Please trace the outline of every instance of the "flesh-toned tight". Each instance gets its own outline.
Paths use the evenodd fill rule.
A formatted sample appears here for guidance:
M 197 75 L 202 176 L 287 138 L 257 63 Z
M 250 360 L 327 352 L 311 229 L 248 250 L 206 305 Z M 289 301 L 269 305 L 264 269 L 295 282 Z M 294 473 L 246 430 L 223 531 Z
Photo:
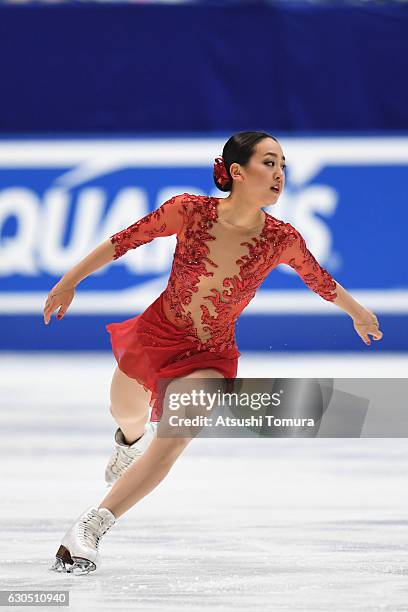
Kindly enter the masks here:
M 154 438 L 150 445 L 140 458 L 117 480 L 106 497 L 99 503 L 99 507 L 108 508 L 117 519 L 156 487 L 168 473 L 177 459 L 193 437 L 159 437 Z M 110 410 L 112 415 L 124 434 L 127 442 L 131 443 L 143 434 L 145 424 L 148 418 L 151 393 L 146 391 L 136 380 L 130 378 L 117 367 L 114 373 L 111 385 L 110 396 L 111 403 Z M 178 379 L 178 383 L 190 378 L 200 379 L 211 378 L 224 378 L 219 371 L 212 369 L 201 369 Z M 168 387 L 168 392 L 171 392 L 172 382 Z

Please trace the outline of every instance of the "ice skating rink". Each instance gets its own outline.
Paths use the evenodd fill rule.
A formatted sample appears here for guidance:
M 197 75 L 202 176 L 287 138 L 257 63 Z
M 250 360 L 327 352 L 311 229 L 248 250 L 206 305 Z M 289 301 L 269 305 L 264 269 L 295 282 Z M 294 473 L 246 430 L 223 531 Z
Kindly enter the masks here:
M 101 542 L 102 565 L 96 572 L 82 577 L 48 571 L 64 531 L 87 506 L 98 503 L 105 496 L 104 469 L 113 448 L 115 424 L 109 412 L 109 384 L 116 364 L 111 354 L 1 354 L 0 411 L 1 496 L 0 567 L 1 590 L 70 590 L 70 610 L 207 611 L 343 611 L 408 610 L 408 499 L 407 492 L 408 455 L 406 439 L 194 439 L 159 487 L 122 517 Z M 408 356 L 400 355 L 257 355 L 242 354 L 238 377 L 402 377 L 407 375 Z

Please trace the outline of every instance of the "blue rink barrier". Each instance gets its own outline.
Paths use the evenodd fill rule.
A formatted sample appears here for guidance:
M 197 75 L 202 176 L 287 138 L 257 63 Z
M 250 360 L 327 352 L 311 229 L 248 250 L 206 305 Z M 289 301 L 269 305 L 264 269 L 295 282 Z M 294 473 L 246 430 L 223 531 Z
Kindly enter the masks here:
M 46 295 L 63 274 L 109 236 L 135 222 L 175 194 L 188 193 L 225 197 L 212 183 L 212 164 L 227 137 L 156 139 L 25 139 L 0 141 L 0 350 L 37 350 L 55 348 L 70 350 L 104 349 L 109 347 L 104 323 L 130 318 L 143 311 L 167 285 L 176 237 L 159 238 L 128 253 L 81 282 L 67 317 L 46 327 L 41 320 Z M 375 312 L 383 325 L 384 339 L 368 350 L 407 350 L 408 288 L 405 228 L 408 224 L 408 137 L 319 137 L 297 138 L 278 135 L 287 160 L 286 188 L 276 205 L 264 207 L 267 212 L 294 225 L 304 237 L 309 248 L 321 265 L 362 304 Z M 296 273 L 288 266 L 280 265 L 269 274 L 238 322 L 237 332 L 241 350 L 367 350 L 352 328 L 350 319 L 334 306 L 307 289 Z M 270 325 L 270 335 L 264 331 Z
M 381 351 L 406 352 L 408 345 L 407 327 L 408 316 L 379 315 L 379 320 L 384 336 L 380 342 L 372 341 L 371 346 L 366 346 L 353 329 L 351 318 L 340 316 L 325 317 L 319 316 L 306 316 L 286 317 L 263 316 L 259 317 L 241 316 L 236 326 L 238 347 L 241 352 L 247 351 L 322 352 L 330 352 L 357 351 L 366 355 Z M 105 323 L 120 321 L 132 316 L 120 316 L 113 314 L 109 317 L 96 315 L 90 316 L 70 316 L 69 312 L 59 323 L 53 319 L 47 327 L 38 316 L 18 316 L 0 317 L 1 346 L 4 351 L 99 351 L 111 350 L 108 334 L 105 329 Z

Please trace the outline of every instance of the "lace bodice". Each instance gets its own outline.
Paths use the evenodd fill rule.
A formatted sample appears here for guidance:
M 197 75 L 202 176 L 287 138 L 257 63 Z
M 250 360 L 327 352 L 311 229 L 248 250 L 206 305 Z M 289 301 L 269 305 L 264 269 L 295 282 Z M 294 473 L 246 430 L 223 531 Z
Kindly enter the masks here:
M 302 236 L 292 225 L 276 218 L 265 212 L 264 225 L 253 229 L 241 228 L 218 217 L 219 198 L 184 193 L 171 198 L 158 208 L 127 228 L 109 237 L 115 246 L 114 260 L 127 252 L 160 236 L 177 235 L 177 243 L 168 284 L 163 294 L 163 308 L 167 318 L 178 327 L 182 327 L 200 349 L 214 351 L 237 350 L 235 339 L 235 321 L 254 296 L 257 289 L 269 273 L 279 264 L 287 264 L 296 271 L 308 287 L 328 301 L 336 299 L 336 283 L 330 274 L 322 268 L 308 249 Z

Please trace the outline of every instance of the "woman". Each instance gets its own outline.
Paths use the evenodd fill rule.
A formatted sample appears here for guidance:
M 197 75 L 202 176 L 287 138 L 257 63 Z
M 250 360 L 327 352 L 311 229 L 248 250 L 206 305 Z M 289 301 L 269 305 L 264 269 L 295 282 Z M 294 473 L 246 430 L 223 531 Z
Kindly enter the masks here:
M 98 506 L 92 506 L 83 512 L 64 536 L 51 569 L 76 573 L 87 573 L 96 569 L 100 560 L 98 549 L 100 539 L 116 520 L 159 484 L 192 437 L 167 438 L 155 436 L 154 423 L 161 419 L 166 385 L 159 385 L 159 380 L 214 379 L 235 379 L 239 354 L 235 340 L 235 322 L 269 272 L 283 262 L 296 270 L 308 287 L 349 314 L 358 334 L 366 344 L 370 344 L 369 334 L 377 341 L 382 337 L 376 316 L 357 302 L 315 259 L 306 246 L 304 239 L 294 227 L 266 213 L 262 207 L 276 203 L 285 185 L 285 159 L 280 145 L 274 137 L 262 132 L 241 132 L 232 136 L 224 146 L 222 157 L 216 158 L 214 165 L 214 180 L 217 187 L 230 195 L 222 199 L 185 193 L 171 198 L 158 209 L 105 241 L 65 275 L 51 290 L 44 309 L 44 323 L 48 324 L 52 313 L 59 307 L 58 320 L 64 316 L 73 299 L 76 285 L 95 270 L 156 237 L 177 234 L 177 244 L 167 288 L 141 315 L 122 322 L 106 325 L 118 365 L 113 376 L 111 391 L 111 412 L 119 427 L 115 435 L 116 447 L 105 473 L 107 483 L 116 483 Z M 149 404 L 152 410 L 149 423 Z

